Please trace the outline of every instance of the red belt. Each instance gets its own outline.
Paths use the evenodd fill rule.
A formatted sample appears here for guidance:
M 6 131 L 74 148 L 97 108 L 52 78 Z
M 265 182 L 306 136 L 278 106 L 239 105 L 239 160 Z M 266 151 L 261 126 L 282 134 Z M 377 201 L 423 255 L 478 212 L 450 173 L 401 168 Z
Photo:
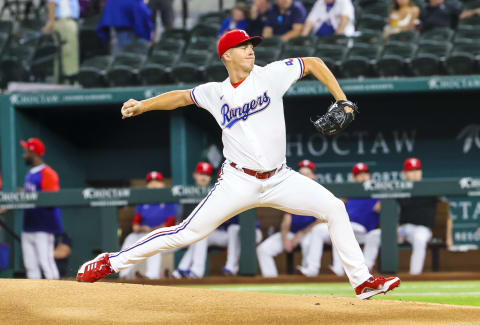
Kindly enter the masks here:
M 267 179 L 273 176 L 276 172 L 282 168 L 283 167 L 280 168 L 265 172 L 260 172 L 246 168 L 242 168 L 243 172 L 258 179 Z M 234 168 L 236 168 L 237 164 L 233 162 L 231 162 L 230 165 Z

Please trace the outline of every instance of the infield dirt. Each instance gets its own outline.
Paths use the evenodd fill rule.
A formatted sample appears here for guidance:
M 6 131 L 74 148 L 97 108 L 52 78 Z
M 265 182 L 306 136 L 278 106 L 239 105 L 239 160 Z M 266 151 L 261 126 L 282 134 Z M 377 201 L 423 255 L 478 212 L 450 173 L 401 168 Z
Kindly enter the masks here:
M 370 324 L 468 324 L 480 322 L 480 307 L 474 307 L 378 300 L 362 301 L 352 298 L 271 294 L 212 290 L 101 282 L 92 284 L 63 281 L 0 279 L 0 324 L 169 324 Z

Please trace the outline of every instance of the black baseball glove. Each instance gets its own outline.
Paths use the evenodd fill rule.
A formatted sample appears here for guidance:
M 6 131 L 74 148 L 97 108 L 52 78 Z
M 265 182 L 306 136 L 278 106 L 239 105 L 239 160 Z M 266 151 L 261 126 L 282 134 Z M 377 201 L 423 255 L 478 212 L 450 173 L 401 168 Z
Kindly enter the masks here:
M 350 101 L 346 100 L 339 100 L 332 104 L 331 104 L 328 110 L 324 115 L 319 117 L 315 120 L 311 120 L 317 130 L 324 135 L 332 135 L 340 132 L 344 129 L 354 120 L 356 116 L 359 112 L 357 105 Z M 353 109 L 353 111 L 349 113 L 345 111 L 344 107 L 349 107 Z

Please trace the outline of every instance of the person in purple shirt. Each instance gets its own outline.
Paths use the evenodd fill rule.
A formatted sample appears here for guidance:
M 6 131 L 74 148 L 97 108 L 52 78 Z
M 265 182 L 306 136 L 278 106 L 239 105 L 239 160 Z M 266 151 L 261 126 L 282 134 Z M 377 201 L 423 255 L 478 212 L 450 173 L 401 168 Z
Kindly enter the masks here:
M 346 207 L 356 239 L 360 244 L 364 244 L 363 251 L 365 262 L 369 270 L 373 270 L 378 254 L 381 242 L 381 231 L 378 227 L 379 225 L 380 201 L 376 199 L 362 198 L 354 198 L 346 200 Z M 358 183 L 363 183 L 370 180 L 370 170 L 366 164 L 361 162 L 354 165 L 352 170 L 354 181 Z M 333 264 L 330 268 L 333 273 L 340 276 L 344 276 L 344 271 L 339 257 L 337 251 L 333 248 Z
M 283 41 L 286 42 L 291 39 L 301 35 L 306 16 L 306 10 L 302 3 L 298 1 L 288 0 L 275 0 L 274 5 L 267 11 L 267 18 L 263 32 L 263 37 L 267 38 L 274 36 L 280 36 Z
M 254 36 L 262 36 L 264 27 L 266 23 L 268 10 L 270 7 L 269 0 L 253 0 L 253 2 L 250 11 L 250 16 L 247 22 L 247 31 L 249 35 Z
M 179 206 L 175 203 L 161 203 L 159 204 L 144 204 L 136 207 L 132 227 L 133 232 L 126 237 L 122 246 L 122 251 L 155 229 L 165 227 L 169 227 L 175 225 Z M 161 265 L 162 255 L 159 253 L 148 258 L 144 263 L 140 263 L 129 269 L 120 271 L 120 277 L 130 279 L 137 277 L 145 277 L 151 279 L 159 279 L 161 276 Z M 156 171 L 152 171 L 146 175 L 147 188 L 161 188 L 165 187 L 164 179 L 161 173 Z

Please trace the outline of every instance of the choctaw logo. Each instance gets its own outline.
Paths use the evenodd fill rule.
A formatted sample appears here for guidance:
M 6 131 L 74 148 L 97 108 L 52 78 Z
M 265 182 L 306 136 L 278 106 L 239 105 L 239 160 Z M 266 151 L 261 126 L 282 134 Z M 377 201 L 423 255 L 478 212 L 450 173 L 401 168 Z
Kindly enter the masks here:
M 87 200 L 90 199 L 90 200 L 95 199 L 111 199 L 126 198 L 130 197 L 130 189 L 113 189 L 115 188 L 107 189 L 101 189 L 87 188 L 82 191 L 83 198 Z
M 461 188 L 464 189 L 480 188 L 480 179 L 475 179 L 470 177 L 466 177 L 461 179 L 460 179 L 459 183 Z
M 469 153 L 470 151 L 474 146 L 480 149 L 480 125 L 472 124 L 465 127 L 465 128 L 461 130 L 457 137 L 457 140 L 464 139 L 463 149 L 463 153 Z
M 251 100 L 251 101 L 246 103 L 241 106 L 234 108 L 230 108 L 228 104 L 224 104 L 221 108 L 221 112 L 223 119 L 221 125 L 227 128 L 231 128 L 234 124 L 242 120 L 247 120 L 248 117 L 264 110 L 269 106 L 271 100 L 266 91 L 261 95 L 256 98 Z
M 382 191 L 403 190 L 411 190 L 413 187 L 413 182 L 407 181 L 403 181 L 397 180 L 399 181 L 390 181 L 382 182 L 372 181 L 368 181 L 363 183 L 364 190 L 369 191 Z

